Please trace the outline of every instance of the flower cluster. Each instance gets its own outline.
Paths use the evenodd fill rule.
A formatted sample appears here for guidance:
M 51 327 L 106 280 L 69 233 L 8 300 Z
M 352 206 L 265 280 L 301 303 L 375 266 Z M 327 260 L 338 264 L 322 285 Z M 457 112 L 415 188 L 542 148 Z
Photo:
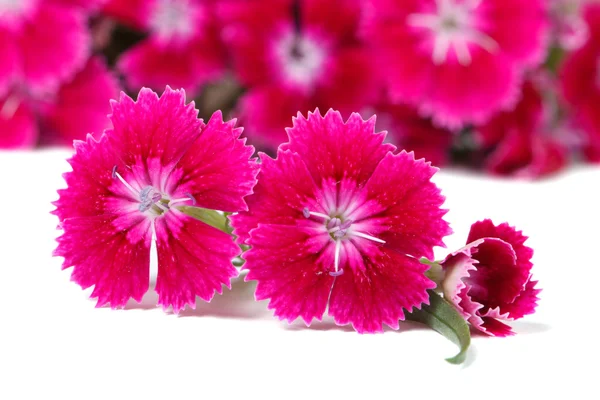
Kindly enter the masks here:
M 87 132 L 100 131 L 106 127 L 106 115 L 109 111 L 108 101 L 118 94 L 119 86 L 103 59 L 93 55 L 93 33 L 88 26 L 88 21 L 102 1 L 50 0 L 24 0 L 20 1 L 2 1 L 0 7 L 0 148 L 30 147 L 40 143 L 58 143 L 71 144 L 73 139 L 83 138 Z
M 459 163 L 495 174 L 535 178 L 559 171 L 573 160 L 600 162 L 600 120 L 596 111 L 600 90 L 600 4 L 595 0 L 137 0 L 24 0 L 0 3 L 0 147 L 31 147 L 39 143 L 64 143 L 104 129 L 107 99 L 115 96 L 121 83 L 132 94 L 145 86 L 159 91 L 167 85 L 180 87 L 197 100 L 203 117 L 220 108 L 242 122 L 250 143 L 272 155 L 286 139 L 284 128 L 295 113 L 334 108 L 347 118 L 354 112 L 379 115 L 378 128 L 389 130 L 388 141 L 437 165 Z
M 59 191 L 55 212 L 63 232 L 54 255 L 64 257 L 63 268 L 73 268 L 71 278 L 83 288 L 94 287 L 91 297 L 97 298 L 97 306 L 123 307 L 132 299 L 139 303 L 149 288 L 151 242 L 155 239 L 158 256 L 158 273 L 155 286 L 159 305 L 176 313 L 188 306 L 195 307 L 196 296 L 207 302 L 239 273 L 232 263 L 242 255 L 247 280 L 256 280 L 256 300 L 266 300 L 277 318 L 291 322 L 300 318 L 308 325 L 328 314 L 339 325 L 351 325 L 359 333 L 382 332 L 385 325 L 398 330 L 399 322 L 426 310 L 443 321 L 448 312 L 454 313 L 463 324 L 495 337 L 513 334 L 506 322 L 535 312 L 539 290 L 531 276 L 533 250 L 523 244 L 527 238 L 506 223 L 496 226 L 489 219 L 473 224 L 466 246 L 440 261 L 433 261 L 434 246 L 444 247 L 443 238 L 452 232 L 445 219 L 444 196 L 431 179 L 438 169 L 385 141 L 386 132 L 376 133 L 376 117 L 365 120 L 356 112 L 345 121 L 339 111 L 299 113 L 287 131 L 288 141 L 280 146 L 274 159 L 261 152 L 259 161 L 251 157 L 255 149 L 246 145 L 234 121 L 224 122 L 219 111 L 205 124 L 192 103 L 186 105 L 184 92 L 168 88 L 160 97 L 144 87 L 135 101 L 123 93 L 119 101 L 112 101 L 111 130 L 75 143 L 75 153 L 69 161 L 73 170 L 64 175 L 68 187 Z

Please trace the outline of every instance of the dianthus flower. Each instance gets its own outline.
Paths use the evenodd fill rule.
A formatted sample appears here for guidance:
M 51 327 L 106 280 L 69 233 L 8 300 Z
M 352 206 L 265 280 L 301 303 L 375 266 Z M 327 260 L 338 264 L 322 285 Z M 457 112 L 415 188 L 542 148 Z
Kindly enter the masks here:
M 514 334 L 511 328 L 503 322 L 519 319 L 535 311 L 540 290 L 536 288 L 537 281 L 532 280 L 531 275 L 533 249 L 524 245 L 527 237 L 506 223 L 496 226 L 489 220 L 483 220 L 472 225 L 467 241 L 468 245 L 449 256 L 441 263 L 446 275 L 441 285 L 446 299 L 451 302 L 475 329 L 492 336 L 506 336 Z
M 226 0 L 219 4 L 219 15 L 224 24 L 223 35 L 231 53 L 236 76 L 247 90 L 238 103 L 238 112 L 246 128 L 246 132 L 253 141 L 271 149 L 286 141 L 285 129 L 290 118 L 299 111 L 307 112 L 318 107 L 326 109 L 335 108 L 348 115 L 353 111 L 360 110 L 377 99 L 379 88 L 375 83 L 374 64 L 369 50 L 359 42 L 358 31 L 361 12 L 361 2 L 357 0 Z
M 83 139 L 87 133 L 101 131 L 108 127 L 106 116 L 110 111 L 109 100 L 118 95 L 119 87 L 116 78 L 111 74 L 103 61 L 97 57 L 93 57 L 88 62 L 73 78 L 62 85 L 54 94 L 43 96 L 35 96 L 16 91 L 3 98 L 0 97 L 0 148 L 28 148 L 40 143 L 47 144 L 66 144 L 71 145 L 74 139 Z
M 326 310 L 339 325 L 351 324 L 359 332 L 381 332 L 384 324 L 398 329 L 398 321 L 404 319 L 404 310 L 410 311 L 429 301 L 427 291 L 436 285 L 423 275 L 427 267 L 419 262 L 419 257 L 431 257 L 433 246 L 443 246 L 442 238 L 451 232 L 449 226 L 442 218 L 446 211 L 440 208 L 445 199 L 431 179 L 436 170 L 423 160 L 415 160 L 412 153 L 401 152 L 394 155 L 395 146 L 383 143 L 385 133 L 374 133 L 375 117 L 365 121 L 355 113 L 344 123 L 341 114 L 330 110 L 323 118 L 317 110 L 306 118 L 299 114 L 288 131 L 289 142 L 280 146 L 275 160 L 261 154 L 262 164 L 255 193 L 248 198 L 249 210 L 233 216 L 232 224 L 240 242 L 252 246 L 244 255 L 247 280 L 257 280 L 256 300 L 270 299 L 269 306 L 278 318 L 290 322 L 300 317 L 309 325 L 313 319 L 321 320 Z
M 72 79 L 76 72 L 81 69 L 89 56 L 90 48 L 90 37 L 87 27 L 87 16 L 81 9 L 69 6 L 67 0 L 23 0 L 17 1 L 0 2 L 0 98 L 5 96 L 10 92 L 26 93 L 28 95 L 43 95 L 55 92 L 62 83 Z
M 69 161 L 73 170 L 65 175 L 67 188 L 60 190 L 54 214 L 58 216 L 64 233 L 59 239 L 55 255 L 64 257 L 63 268 L 73 267 L 71 278 L 83 288 L 95 285 L 91 297 L 97 297 L 97 306 L 108 304 L 113 308 L 125 306 L 130 297 L 139 302 L 149 287 L 150 253 L 151 242 L 155 234 L 158 256 L 158 274 L 156 284 L 159 305 L 166 309 L 171 306 L 176 314 L 188 304 L 194 309 L 197 296 L 208 301 L 238 274 L 231 260 L 241 252 L 229 235 L 184 213 L 182 206 L 198 206 L 208 209 L 230 212 L 245 210 L 244 196 L 251 193 L 258 167 L 250 158 L 254 150 L 239 138 L 242 129 L 235 128 L 235 121 L 224 122 L 220 113 L 215 113 L 207 124 L 198 118 L 193 103 L 186 105 L 184 92 L 167 89 L 160 98 L 149 89 L 142 89 L 136 102 L 123 93 L 119 102 L 112 102 L 112 130 L 107 130 L 97 141 L 90 134 L 86 140 L 75 142 L 76 153 Z
M 523 86 L 521 99 L 513 111 L 500 113 L 493 117 L 488 123 L 477 128 L 475 132 L 479 143 L 488 154 L 484 167 L 493 174 L 508 175 L 515 175 L 523 177 L 534 178 L 553 173 L 565 167 L 568 159 L 566 144 L 560 141 L 567 139 L 561 130 L 561 126 L 556 120 L 555 110 L 542 95 L 539 83 L 532 79 L 525 82 Z M 550 86 L 552 81 L 542 80 L 544 84 Z
M 158 89 L 170 85 L 180 87 L 193 94 L 197 93 L 201 85 L 219 76 L 223 71 L 225 64 L 225 51 L 220 39 L 213 8 L 214 0 L 109 0 L 103 11 L 125 25 L 147 33 L 148 37 L 124 52 L 118 62 L 117 67 L 124 75 L 128 86 L 136 90 L 144 86 Z
M 560 73 L 561 89 L 563 97 L 575 122 L 586 133 L 584 148 L 585 156 L 591 161 L 600 162 L 600 114 L 597 109 L 600 102 L 600 4 L 589 3 L 584 8 L 584 17 L 589 30 L 588 40 L 579 48 L 568 55 L 563 64 Z
M 516 102 L 519 85 L 526 68 L 536 66 L 544 60 L 548 35 L 548 18 L 543 0 L 369 0 L 366 18 L 365 33 L 381 57 L 378 65 L 382 68 L 382 74 L 386 76 L 394 102 L 404 102 L 417 106 L 422 114 L 432 116 L 435 122 L 454 129 L 468 124 L 485 122 L 494 112 L 511 107 Z

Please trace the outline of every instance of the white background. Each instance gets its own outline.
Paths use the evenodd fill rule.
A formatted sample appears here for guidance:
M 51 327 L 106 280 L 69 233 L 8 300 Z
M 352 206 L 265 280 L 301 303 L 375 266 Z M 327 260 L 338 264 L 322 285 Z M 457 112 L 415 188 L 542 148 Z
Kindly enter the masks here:
M 475 336 L 466 365 L 453 367 L 443 359 L 456 353 L 456 347 L 441 336 L 416 324 L 402 323 L 400 331 L 386 330 L 385 334 L 359 335 L 347 327 L 338 327 L 329 320 L 306 328 L 298 321 L 290 326 L 273 318 L 265 303 L 253 301 L 253 284 L 235 280 L 233 290 L 216 297 L 210 304 L 199 301 L 196 311 L 187 310 L 177 317 L 154 307 L 157 297 L 150 291 L 140 306 L 133 302 L 126 310 L 95 309 L 90 290 L 83 291 L 69 280 L 70 270 L 61 271 L 61 259 L 50 256 L 58 233 L 50 202 L 57 199 L 56 189 L 65 187 L 60 173 L 69 170 L 66 150 L 29 153 L 0 153 L 0 399 L 122 399 L 168 399 L 191 398 L 207 399 L 384 398 L 461 398 L 506 399 L 545 398 L 598 399 L 598 360 L 600 356 L 598 301 L 600 230 L 600 168 L 581 167 L 540 182 L 499 180 L 457 172 L 440 172 L 435 179 L 447 197 L 448 219 L 456 233 L 445 240 L 450 250 L 463 246 L 471 223 L 489 216 L 496 223 L 507 221 L 531 237 L 527 244 L 534 248 L 534 275 L 543 289 L 537 313 L 512 324 L 518 335 L 506 339 Z M 439 258 L 447 251 L 438 249 Z

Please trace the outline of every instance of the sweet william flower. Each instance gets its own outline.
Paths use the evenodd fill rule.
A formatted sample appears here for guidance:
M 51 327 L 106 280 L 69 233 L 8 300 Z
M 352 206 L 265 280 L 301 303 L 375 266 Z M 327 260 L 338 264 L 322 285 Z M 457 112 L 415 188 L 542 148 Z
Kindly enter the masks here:
M 486 122 L 492 114 L 502 109 L 511 108 L 517 100 L 519 84 L 526 69 L 537 66 L 544 60 L 549 34 L 549 26 L 545 0 L 369 0 L 366 13 L 365 35 L 377 51 L 394 101 L 415 105 L 422 114 L 432 116 L 436 123 L 454 129 L 469 124 Z
M 243 197 L 251 193 L 258 167 L 250 158 L 254 150 L 239 138 L 242 130 L 234 127 L 236 121 L 224 122 L 218 112 L 206 124 L 198 118 L 193 103 L 186 105 L 184 92 L 167 88 L 160 98 L 149 89 L 141 89 L 136 102 L 123 94 L 118 102 L 112 102 L 112 130 L 107 130 L 97 141 L 90 134 L 86 140 L 74 143 L 76 152 L 69 162 L 74 170 L 64 175 L 68 188 L 60 190 L 54 214 L 58 216 L 63 233 L 59 239 L 55 255 L 64 257 L 63 269 L 73 267 L 72 280 L 84 288 L 94 285 L 92 296 L 98 299 L 97 306 L 108 304 L 113 308 L 124 306 L 131 297 L 139 302 L 149 286 L 150 247 L 154 231 L 158 256 L 158 274 L 156 284 L 158 303 L 165 309 L 171 306 L 176 314 L 188 304 L 195 308 L 196 295 L 207 302 L 238 273 L 230 261 L 241 252 L 229 235 L 183 213 L 181 207 L 195 205 L 208 209 L 234 212 L 247 209 Z
M 506 336 L 515 334 L 505 322 L 519 319 L 534 312 L 536 307 L 540 290 L 536 288 L 537 282 L 532 279 L 531 274 L 533 250 L 523 244 L 527 238 L 519 231 L 505 223 L 495 226 L 491 220 L 483 220 L 472 225 L 466 246 L 448 256 L 441 264 L 445 273 L 445 277 L 441 285 L 445 298 L 451 302 L 475 329 L 492 336 Z
M 74 139 L 83 139 L 87 133 L 99 132 L 108 127 L 106 116 L 110 111 L 109 101 L 118 95 L 119 90 L 118 81 L 111 73 L 103 60 L 98 57 L 92 57 L 83 68 L 70 80 L 66 82 L 52 95 L 38 96 L 17 91 L 11 93 L 4 98 L 0 98 L 0 148 L 26 148 L 33 147 L 38 144 L 66 144 L 71 145 Z
M 363 44 L 358 35 L 361 12 L 361 2 L 357 0 L 226 0 L 218 3 L 219 16 L 223 23 L 223 37 L 230 51 L 236 77 L 246 89 L 239 101 L 237 111 L 247 130 L 248 137 L 255 143 L 272 150 L 287 140 L 284 128 L 289 124 L 289 119 L 299 111 L 304 112 L 320 107 L 325 109 L 334 108 L 347 115 L 356 110 L 360 110 L 377 100 L 379 95 L 378 80 L 370 50 Z
M 422 160 L 415 160 L 412 153 L 401 152 L 394 155 L 395 146 L 383 143 L 385 133 L 374 133 L 375 117 L 365 121 L 355 113 L 344 123 L 340 113 L 330 110 L 324 117 L 317 111 L 306 118 L 299 114 L 288 131 L 289 142 L 280 146 L 275 160 L 261 153 L 262 165 L 255 193 L 248 198 L 249 210 L 232 216 L 232 225 L 240 243 L 252 246 L 244 255 L 247 280 L 257 280 L 256 300 L 270 299 L 269 306 L 278 318 L 290 322 L 300 317 L 309 325 L 313 319 L 321 320 L 326 310 L 339 325 L 351 324 L 359 333 L 381 332 L 385 323 L 396 330 L 405 310 L 410 311 L 429 301 L 427 291 L 436 285 L 423 275 L 427 267 L 419 262 L 419 257 L 431 257 L 433 246 L 443 246 L 442 238 L 451 232 L 449 226 L 442 218 L 446 211 L 440 208 L 445 199 L 430 179 L 437 170 Z
M 18 1 L 0 1 L 0 97 L 6 96 L 10 92 L 15 91 L 24 92 L 28 94 L 43 95 L 56 91 L 60 84 L 73 78 L 74 74 L 85 64 L 90 52 L 90 37 L 87 27 L 87 16 L 81 9 L 73 7 L 63 0 L 22 0 Z
M 131 28 L 139 30 L 147 34 L 146 38 L 123 53 L 117 64 L 118 69 L 123 73 L 128 87 L 136 90 L 144 86 L 156 89 L 161 88 L 168 84 L 183 88 L 190 93 L 197 93 L 201 85 L 220 76 L 225 66 L 225 50 L 220 40 L 217 22 L 214 13 L 215 0 L 109 0 L 104 8 L 104 12 Z

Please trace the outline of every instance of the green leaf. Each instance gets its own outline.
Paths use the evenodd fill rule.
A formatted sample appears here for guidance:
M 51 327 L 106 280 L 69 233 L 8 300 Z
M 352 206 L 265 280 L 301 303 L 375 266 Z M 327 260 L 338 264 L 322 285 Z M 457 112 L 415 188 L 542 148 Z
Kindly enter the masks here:
M 453 364 L 460 364 L 465 361 L 470 342 L 470 331 L 468 326 L 463 317 L 454 306 L 432 290 L 429 290 L 430 301 L 430 305 L 423 305 L 421 309 L 406 315 L 407 320 L 419 322 L 425 324 L 455 343 L 459 346 L 460 352 L 455 356 L 445 360 Z
M 201 221 L 226 233 L 232 235 L 232 229 L 229 224 L 229 220 L 226 215 L 213 210 L 197 207 L 187 206 L 183 206 L 178 208 L 182 212 L 187 215 L 191 217 Z

